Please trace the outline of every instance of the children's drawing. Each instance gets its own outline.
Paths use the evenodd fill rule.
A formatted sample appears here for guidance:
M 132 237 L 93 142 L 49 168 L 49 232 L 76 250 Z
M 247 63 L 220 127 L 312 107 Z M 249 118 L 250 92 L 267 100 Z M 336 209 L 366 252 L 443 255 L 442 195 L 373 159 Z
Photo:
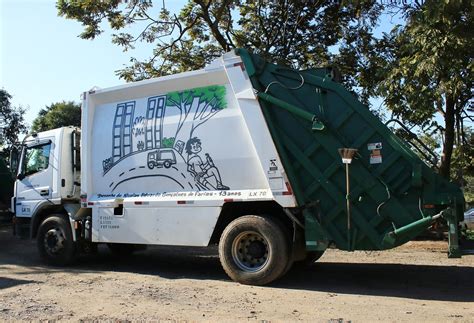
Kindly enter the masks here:
M 205 123 L 216 114 L 227 107 L 226 96 L 226 88 L 222 86 L 210 86 L 168 93 L 164 95 L 149 97 L 145 109 L 138 107 L 136 100 L 117 104 L 112 127 L 112 151 L 111 156 L 103 160 L 103 175 L 111 178 L 110 187 L 114 190 L 122 183 L 138 178 L 149 176 L 158 176 L 171 179 L 182 187 L 187 187 L 192 190 L 226 190 L 230 188 L 223 184 L 220 172 L 208 152 L 201 156 L 202 144 L 205 140 L 206 131 L 197 137 L 198 129 L 205 129 Z M 123 161 L 132 156 L 135 164 L 138 160 L 140 166 L 125 170 L 118 166 Z M 164 123 L 165 116 L 172 116 L 179 121 L 173 124 Z M 144 115 L 138 115 L 137 111 L 143 111 Z
M 194 177 L 195 183 L 200 189 L 211 190 L 227 190 L 230 188 L 222 184 L 221 176 L 211 157 L 207 152 L 205 155 L 206 161 L 205 163 L 199 155 L 202 150 L 201 145 L 201 140 L 194 136 L 193 138 L 189 139 L 186 145 L 186 153 L 188 154 L 187 169 Z
M 163 149 L 159 150 L 153 151 L 147 154 L 147 164 L 149 169 L 153 169 L 154 167 L 158 167 L 158 168 L 162 167 L 169 168 L 174 164 L 176 164 L 176 159 L 174 151 L 171 149 Z

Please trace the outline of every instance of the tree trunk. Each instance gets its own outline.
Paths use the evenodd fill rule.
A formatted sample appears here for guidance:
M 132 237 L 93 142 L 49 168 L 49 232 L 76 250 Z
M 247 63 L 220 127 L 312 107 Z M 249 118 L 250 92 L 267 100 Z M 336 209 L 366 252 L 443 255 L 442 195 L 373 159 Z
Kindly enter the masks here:
M 207 4 L 203 1 L 194 1 L 201 6 L 202 13 L 202 17 L 207 24 L 212 34 L 224 51 L 229 51 L 231 47 L 229 43 L 225 38 L 221 32 L 219 28 L 219 23 L 222 19 L 223 12 L 230 3 L 230 1 L 224 1 L 220 6 L 215 16 L 215 21 L 213 22 L 210 15 L 210 3 Z
M 178 150 L 186 161 L 186 153 L 184 150 L 185 145 L 190 138 L 191 132 L 193 127 L 194 119 L 199 110 L 200 106 L 205 103 L 200 103 L 200 97 L 194 97 L 186 115 L 183 115 L 182 125 L 177 131 L 174 142 L 175 146 L 174 148 Z
M 447 179 L 450 179 L 450 171 L 451 161 L 453 149 L 455 138 L 455 102 L 450 94 L 446 94 L 446 109 L 444 118 L 445 124 L 444 144 L 443 149 L 443 154 L 441 160 L 440 171 L 439 169 L 440 174 Z

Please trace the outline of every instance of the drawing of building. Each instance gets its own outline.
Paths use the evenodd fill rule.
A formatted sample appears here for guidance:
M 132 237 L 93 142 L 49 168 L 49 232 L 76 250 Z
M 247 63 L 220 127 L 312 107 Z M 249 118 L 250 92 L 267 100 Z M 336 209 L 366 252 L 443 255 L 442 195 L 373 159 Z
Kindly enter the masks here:
M 165 112 L 166 96 L 156 96 L 148 99 L 148 102 L 146 116 L 145 141 L 145 145 L 146 149 L 161 148 L 162 134 L 163 117 Z
M 113 163 L 132 153 L 132 129 L 133 119 L 135 107 L 135 101 L 118 104 L 116 108 L 116 112 L 113 125 L 113 147 L 112 151 Z

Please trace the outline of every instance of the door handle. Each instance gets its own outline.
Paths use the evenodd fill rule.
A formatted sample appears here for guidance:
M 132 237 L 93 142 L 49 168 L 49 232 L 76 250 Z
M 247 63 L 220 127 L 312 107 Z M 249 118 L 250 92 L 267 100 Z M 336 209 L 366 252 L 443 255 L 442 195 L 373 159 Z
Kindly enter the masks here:
M 40 195 L 43 196 L 48 196 L 49 194 L 49 189 L 44 189 L 46 190 L 40 190 Z

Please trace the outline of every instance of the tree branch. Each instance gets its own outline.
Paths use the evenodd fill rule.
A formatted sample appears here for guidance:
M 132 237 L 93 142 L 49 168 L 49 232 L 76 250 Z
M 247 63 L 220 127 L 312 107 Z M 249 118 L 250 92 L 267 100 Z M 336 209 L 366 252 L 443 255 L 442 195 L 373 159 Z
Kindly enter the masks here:
M 230 50 L 230 46 L 220 31 L 218 27 L 220 16 L 216 18 L 213 22 L 209 13 L 209 8 L 212 1 L 209 1 L 207 5 L 201 0 L 195 0 L 193 1 L 201 7 L 202 11 L 201 17 L 204 19 L 210 29 L 212 34 L 221 47 L 226 51 Z M 218 13 L 225 9 L 225 6 L 229 5 L 230 0 L 226 0 L 222 2 L 221 6 L 218 11 Z

